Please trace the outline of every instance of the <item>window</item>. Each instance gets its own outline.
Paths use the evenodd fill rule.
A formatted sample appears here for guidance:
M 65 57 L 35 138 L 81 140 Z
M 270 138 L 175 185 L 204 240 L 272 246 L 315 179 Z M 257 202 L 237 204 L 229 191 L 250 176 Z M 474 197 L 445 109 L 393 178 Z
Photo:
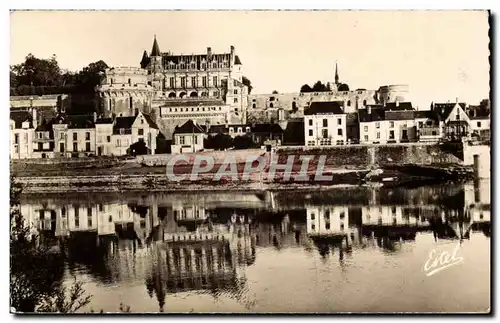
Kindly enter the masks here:
M 418 123 L 420 128 L 423 127 L 423 122 L 421 121 Z
M 322 137 L 324 138 L 328 138 L 328 129 L 322 129 Z
M 325 229 L 328 230 L 330 229 L 330 224 L 328 221 L 325 225 Z
M 364 138 L 365 141 L 368 141 L 369 140 L 368 135 L 365 135 Z
M 338 129 L 338 135 L 341 136 L 343 135 L 343 130 L 342 129 Z
M 178 142 L 182 145 L 186 144 L 185 143 L 185 139 L 184 136 L 180 136 L 179 139 L 180 141 Z
M 92 226 L 92 219 L 90 216 L 88 219 L 88 226 L 86 227 L 91 228 Z
M 344 219 L 345 217 L 345 212 L 343 211 L 341 211 L 339 215 L 340 219 Z
M 366 100 L 363 100 L 363 106 L 366 106 L 367 102 Z
M 62 207 L 61 210 L 61 214 L 63 217 L 66 216 L 66 211 L 65 207 Z
M 340 118 L 337 119 L 337 124 L 340 125 L 342 125 L 342 119 Z
M 107 136 L 107 142 L 110 143 L 111 141 L 111 136 Z
M 218 80 L 217 76 L 214 76 L 213 79 L 213 84 L 214 86 L 218 86 Z
M 323 119 L 323 127 L 328 127 L 328 120 L 327 119 Z
M 251 131 L 250 127 L 246 127 L 246 133 L 250 133 Z
M 213 96 L 216 97 L 220 96 L 219 95 L 219 93 L 220 92 L 217 91 L 213 92 Z
M 313 124 L 313 120 L 311 119 L 309 119 L 309 126 L 312 126 Z
M 234 98 L 234 103 L 238 103 L 238 98 Z
M 315 214 L 313 213 L 311 213 L 311 220 L 315 220 Z
M 60 137 L 59 135 L 60 139 L 60 140 L 64 140 L 64 133 L 60 133 Z
M 174 77 L 170 77 L 169 80 L 169 82 L 170 88 L 174 88 L 175 81 Z
M 311 129 L 309 129 L 309 136 L 313 136 L 313 130 Z
M 351 102 L 349 99 L 347 102 L 347 106 L 351 106 Z
M 234 128 L 232 127 L 229 128 L 229 133 L 233 133 L 234 132 Z
M 181 79 L 181 87 L 184 87 L 182 88 L 186 87 L 186 78 L 185 77 L 181 77 L 180 81 Z
M 390 128 L 394 128 L 394 123 L 392 120 L 390 123 Z
M 204 76 L 202 78 L 202 86 L 205 87 L 207 86 L 207 78 L 208 77 Z
M 311 227 L 312 231 L 315 231 L 315 224 L 312 224 Z
M 117 139 L 116 142 L 116 146 L 119 147 L 121 146 L 121 142 L 120 139 Z
M 15 134 L 14 138 L 14 142 L 15 144 L 19 144 L 19 134 Z
M 191 68 L 194 69 L 196 68 L 196 64 L 195 63 L 191 63 Z
M 368 132 L 368 126 L 364 126 L 364 132 Z
M 206 64 L 204 63 L 201 64 L 201 69 L 205 69 L 206 68 Z
M 237 95 L 238 94 L 238 90 L 236 89 L 234 89 L 234 94 Z
M 377 132 L 376 134 L 376 138 L 379 139 L 380 139 L 380 132 Z
M 140 128 L 138 130 L 138 135 L 140 136 L 144 135 L 144 129 Z
M 58 148 L 60 148 L 60 152 L 64 152 L 64 143 L 60 143 L 60 147 Z
M 73 140 L 76 141 L 77 139 L 77 133 L 73 133 Z
M 103 206 L 104 205 L 100 204 L 98 206 L 99 211 L 102 212 L 103 212 Z
M 376 122 L 375 124 L 377 129 L 381 128 L 380 127 L 380 122 Z
M 460 120 L 460 115 L 459 111 L 457 111 L 456 118 L 456 120 Z
M 86 142 L 86 150 L 88 153 L 91 149 L 91 147 L 90 142 Z
M 88 140 L 86 141 L 90 140 L 90 132 L 86 132 L 85 135 L 85 140 Z
M 128 84 L 131 85 L 131 79 L 129 77 L 128 82 Z
M 196 77 L 191 77 L 192 88 L 193 87 L 197 87 Z
M 213 68 L 217 68 L 217 63 L 215 62 L 212 64 Z
M 237 130 L 238 133 L 242 133 L 242 128 L 240 127 L 238 127 Z
M 481 127 L 481 122 L 477 122 L 477 127 Z
M 198 143 L 198 137 L 196 136 L 194 136 L 193 140 L 194 138 L 194 144 L 197 145 Z
M 74 152 L 78 151 L 78 143 L 74 142 L 76 143 L 73 143 L 73 151 L 76 151 Z
M 390 130 L 389 135 L 389 139 L 394 139 L 394 131 L 392 130 Z

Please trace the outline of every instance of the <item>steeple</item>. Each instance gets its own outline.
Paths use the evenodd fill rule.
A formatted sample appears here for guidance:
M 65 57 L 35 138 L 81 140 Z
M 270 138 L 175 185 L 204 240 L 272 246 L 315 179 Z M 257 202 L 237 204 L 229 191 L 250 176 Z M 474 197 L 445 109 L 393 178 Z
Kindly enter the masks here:
M 338 70 L 337 63 L 336 61 L 335 68 L 335 84 L 339 84 L 339 79 Z
M 142 68 L 146 68 L 149 63 L 150 60 L 146 50 L 144 50 L 142 58 L 140 63 L 141 67 Z
M 154 37 L 153 48 L 152 46 L 151 56 L 161 56 L 161 54 L 158 43 L 156 39 L 156 34 Z

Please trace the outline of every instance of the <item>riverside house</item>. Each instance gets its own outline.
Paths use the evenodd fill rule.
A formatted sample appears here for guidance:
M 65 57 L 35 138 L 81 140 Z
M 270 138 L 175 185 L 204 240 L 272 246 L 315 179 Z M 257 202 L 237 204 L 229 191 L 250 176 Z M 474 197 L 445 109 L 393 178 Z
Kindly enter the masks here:
M 312 102 L 309 108 L 304 113 L 304 120 L 305 140 L 306 146 L 330 146 L 343 145 L 347 142 L 346 119 L 346 115 L 343 110 L 343 102 L 339 101 L 326 101 L 324 102 Z
M 187 120 L 184 124 L 180 126 L 176 126 L 173 135 L 173 141 L 171 146 L 171 150 L 172 154 L 181 153 L 192 153 L 204 150 L 204 140 L 206 132 L 206 128 L 192 120 Z
M 35 130 L 34 127 L 36 124 L 33 119 L 31 115 L 28 111 L 10 111 L 10 151 L 12 159 L 18 159 L 31 158 L 32 153 L 33 149 L 33 142 Z

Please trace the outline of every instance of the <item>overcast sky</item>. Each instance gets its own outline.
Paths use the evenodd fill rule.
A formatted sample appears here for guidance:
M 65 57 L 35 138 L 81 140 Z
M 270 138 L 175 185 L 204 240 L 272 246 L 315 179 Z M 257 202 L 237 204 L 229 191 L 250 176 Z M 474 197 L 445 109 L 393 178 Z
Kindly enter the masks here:
M 409 84 L 411 99 L 422 109 L 434 101 L 455 101 L 456 97 L 475 105 L 489 94 L 489 46 L 487 13 L 478 11 L 401 11 L 397 12 L 341 11 L 249 11 L 222 11 L 200 12 L 172 11 L 142 12 L 75 12 L 15 12 L 11 14 L 11 64 L 21 63 L 28 52 L 45 59 L 56 53 L 60 67 L 75 70 L 101 59 L 111 66 L 138 66 L 144 49 L 150 52 L 155 33 L 162 52 L 170 51 L 176 54 L 205 53 L 208 46 L 216 53 L 228 52 L 233 44 L 243 64 L 244 73 L 252 82 L 254 89 L 252 93 L 297 92 L 304 83 L 334 81 L 334 62 L 338 62 L 340 79 L 354 89 L 358 88 L 375 89 L 384 84 Z

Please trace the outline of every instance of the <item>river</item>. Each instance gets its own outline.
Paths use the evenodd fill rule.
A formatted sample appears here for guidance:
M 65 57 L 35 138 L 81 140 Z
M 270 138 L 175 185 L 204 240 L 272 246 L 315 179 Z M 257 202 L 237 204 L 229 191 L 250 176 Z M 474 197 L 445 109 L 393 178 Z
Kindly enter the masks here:
M 51 245 L 65 255 L 65 268 L 53 268 L 61 271 L 64 282 L 83 281 L 85 290 L 93 296 L 90 304 L 81 311 L 117 312 L 121 302 L 130 307 L 131 312 L 184 312 L 293 313 L 324 312 L 487 312 L 490 307 L 490 263 L 491 233 L 490 210 L 490 180 L 465 184 L 439 185 L 414 188 L 372 188 L 362 187 L 323 191 L 265 192 L 223 192 L 180 194 L 151 192 L 40 194 L 21 195 L 21 212 L 27 221 L 39 234 L 40 242 Z M 427 277 L 425 268 L 430 256 L 445 252 L 452 253 L 454 249 L 462 262 Z

